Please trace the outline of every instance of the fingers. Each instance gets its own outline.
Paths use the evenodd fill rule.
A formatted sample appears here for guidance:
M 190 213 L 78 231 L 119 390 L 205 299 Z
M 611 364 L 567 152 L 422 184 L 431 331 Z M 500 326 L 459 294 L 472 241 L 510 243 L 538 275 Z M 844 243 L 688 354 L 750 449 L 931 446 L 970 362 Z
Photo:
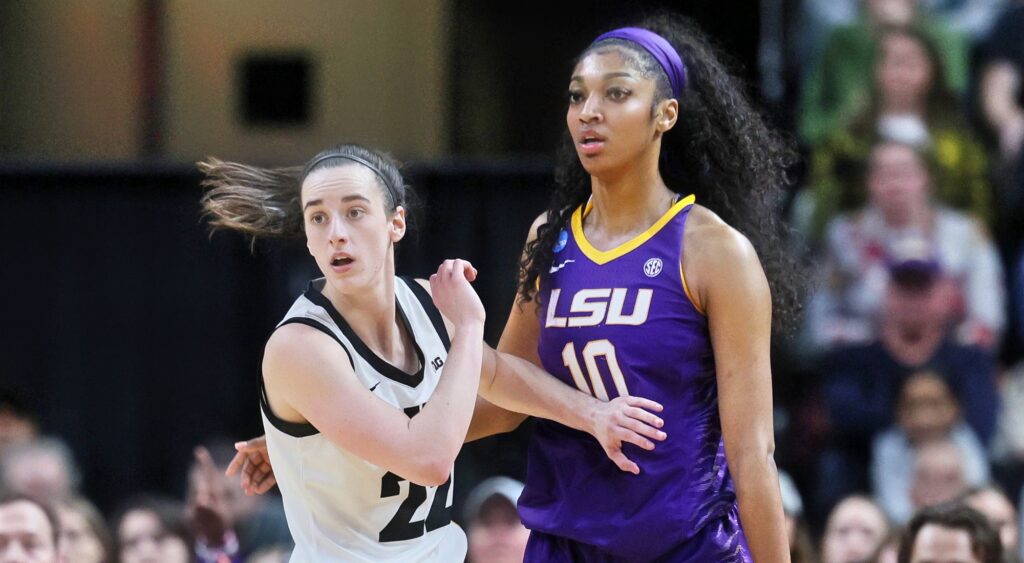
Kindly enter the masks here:
M 246 453 L 263 452 L 267 452 L 266 438 L 264 435 L 247 441 L 241 441 L 234 444 L 236 451 Z
M 653 439 L 660 441 L 664 440 L 668 436 L 665 432 L 659 429 L 664 423 L 662 419 L 645 411 L 630 407 L 623 411 L 623 414 L 626 418 L 620 422 L 620 425 L 633 431 Z
M 638 465 L 627 458 L 620 450 L 606 452 L 611 460 L 618 466 L 620 470 L 637 475 L 639 474 L 640 470 Z
M 248 457 L 248 455 L 242 451 L 238 451 L 232 459 L 225 471 L 225 476 L 231 477 L 237 474 L 241 468 L 244 462 Z
M 438 281 L 443 280 L 454 280 L 460 275 L 464 277 L 468 281 L 474 281 L 478 275 L 478 271 L 470 262 L 460 259 L 446 259 L 439 267 L 437 272 L 430 277 L 430 280 L 433 284 L 436 275 Z
M 663 410 L 663 406 L 659 403 L 642 397 L 627 396 L 623 396 L 622 399 L 630 406 L 648 410 L 649 411 L 660 412 Z

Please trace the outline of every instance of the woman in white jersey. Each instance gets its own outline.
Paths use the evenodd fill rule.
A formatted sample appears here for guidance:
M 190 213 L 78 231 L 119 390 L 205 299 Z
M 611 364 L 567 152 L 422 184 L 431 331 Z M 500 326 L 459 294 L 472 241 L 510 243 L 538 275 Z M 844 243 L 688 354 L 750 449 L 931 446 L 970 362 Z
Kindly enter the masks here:
M 263 361 L 261 404 L 268 448 L 296 547 L 291 561 L 462 561 L 466 548 L 465 534 L 450 522 L 452 464 L 468 433 L 478 437 L 508 428 L 487 401 L 481 400 L 474 419 L 477 391 L 505 409 L 548 418 L 593 434 L 623 470 L 637 470 L 619 449 L 623 441 L 651 449 L 663 436 L 660 419 L 647 410 L 661 410 L 658 404 L 631 396 L 604 403 L 568 388 L 527 362 L 498 354 L 482 344 L 484 310 L 470 284 L 477 272 L 462 260 L 447 260 L 427 282 L 394 276 L 394 246 L 406 233 L 406 187 L 394 162 L 385 155 L 356 145 L 343 145 L 320 153 L 302 169 L 264 169 L 212 159 L 199 165 L 206 175 L 203 205 L 214 226 L 264 236 L 304 232 L 308 249 L 325 277 L 311 282 L 268 340 Z

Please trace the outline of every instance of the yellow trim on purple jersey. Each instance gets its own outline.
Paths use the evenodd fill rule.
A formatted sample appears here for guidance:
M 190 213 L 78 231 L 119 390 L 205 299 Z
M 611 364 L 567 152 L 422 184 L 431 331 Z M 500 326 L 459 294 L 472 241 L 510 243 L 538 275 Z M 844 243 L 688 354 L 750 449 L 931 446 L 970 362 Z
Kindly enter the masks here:
M 679 269 L 680 275 L 684 292 L 696 311 L 703 316 L 707 316 L 706 312 L 702 306 L 698 302 L 690 290 L 687 283 L 682 263 L 680 260 Z
M 590 211 L 593 204 L 589 201 L 574 212 L 571 221 L 572 231 L 576 242 L 581 251 L 592 261 L 599 265 L 603 265 L 636 249 L 656 234 L 677 214 L 695 202 L 695 195 L 689 195 L 676 203 L 657 221 L 647 230 L 628 241 L 608 251 L 601 251 L 592 246 L 586 238 L 583 228 L 583 219 Z

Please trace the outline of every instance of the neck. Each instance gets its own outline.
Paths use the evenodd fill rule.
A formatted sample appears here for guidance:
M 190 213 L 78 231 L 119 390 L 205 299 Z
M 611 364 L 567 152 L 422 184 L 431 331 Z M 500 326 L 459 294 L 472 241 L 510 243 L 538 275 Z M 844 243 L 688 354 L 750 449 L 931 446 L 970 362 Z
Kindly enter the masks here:
M 405 349 L 403 337 L 404 330 L 400 326 L 397 317 L 393 260 L 389 260 L 379 276 L 368 285 L 347 293 L 342 293 L 329 283 L 325 285 L 324 294 L 344 318 L 359 338 L 372 350 L 382 358 L 396 365 L 400 365 Z
M 886 224 L 889 228 L 902 229 L 916 228 L 925 231 L 929 231 L 932 224 L 932 209 L 927 205 L 918 205 L 905 210 L 884 212 L 879 210 Z
M 893 97 L 883 98 L 880 110 L 880 115 L 897 114 L 897 115 L 910 114 L 919 116 L 923 118 L 925 114 L 924 104 L 917 100 L 906 99 L 906 100 Z
M 592 195 L 592 210 L 586 219 L 589 228 L 607 237 L 629 235 L 639 230 L 644 230 L 657 221 L 671 206 L 676 194 L 666 186 L 658 171 L 657 160 L 658 151 L 653 151 L 653 156 L 643 158 L 640 163 L 619 174 L 610 174 L 591 177 Z

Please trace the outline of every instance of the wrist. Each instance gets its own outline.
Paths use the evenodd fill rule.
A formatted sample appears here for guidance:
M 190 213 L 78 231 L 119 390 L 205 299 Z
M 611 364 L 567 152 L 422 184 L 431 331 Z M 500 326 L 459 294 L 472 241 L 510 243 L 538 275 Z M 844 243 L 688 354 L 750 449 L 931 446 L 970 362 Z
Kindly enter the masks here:
M 454 338 L 465 338 L 469 339 L 480 338 L 481 340 L 484 330 L 484 323 L 483 319 L 479 319 L 460 323 L 454 327 Z

